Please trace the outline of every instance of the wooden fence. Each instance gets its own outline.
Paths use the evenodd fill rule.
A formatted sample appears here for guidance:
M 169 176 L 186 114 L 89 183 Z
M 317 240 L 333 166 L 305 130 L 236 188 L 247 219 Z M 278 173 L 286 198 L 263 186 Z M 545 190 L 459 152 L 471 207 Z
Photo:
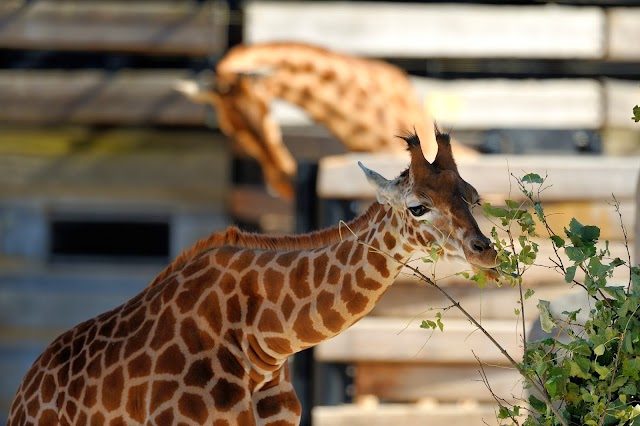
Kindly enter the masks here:
M 493 393 L 510 402 L 525 396 L 519 375 L 500 352 L 453 307 L 442 311 L 452 304 L 439 291 L 410 277 L 410 271 L 406 271 L 381 299 L 369 316 L 338 336 L 318 346 L 314 354 L 318 362 L 355 364 L 353 405 L 315 407 L 313 413 L 314 425 L 345 425 L 350 424 L 385 425 L 394 422 L 411 425 L 468 425 L 495 424 L 495 400 L 482 380 L 481 371 L 485 374 Z M 640 167 L 638 159 L 569 156 L 561 158 L 535 157 L 508 157 L 497 155 L 459 163 L 460 174 L 478 189 L 482 197 L 499 206 L 506 199 L 522 199 L 510 178 L 510 173 L 520 176 L 533 171 L 547 177 L 548 188 L 542 193 L 543 205 L 553 227 L 559 234 L 573 216 L 585 224 L 595 224 L 602 229 L 602 239 L 608 239 L 613 257 L 628 258 L 619 216 L 611 204 L 613 194 L 620 203 L 624 226 L 630 231 L 638 215 L 636 188 Z M 518 288 L 488 286 L 482 289 L 454 274 L 468 267 L 463 264 L 438 263 L 435 281 L 476 318 L 516 360 L 522 356 L 522 337 L 538 316 L 536 306 L 539 299 L 553 300 L 575 292 L 553 268 L 549 258 L 553 253 L 550 246 L 541 244 L 536 266 L 526 273 L 523 287 L 536 291 L 525 303 L 526 324 L 523 328 L 513 310 L 520 309 Z M 329 200 L 372 198 L 375 194 L 356 164 L 356 159 L 387 177 L 393 177 L 409 163 L 406 157 L 349 154 L 345 156 L 328 157 L 321 161 L 318 176 L 318 193 Z M 443 312 L 444 331 L 427 331 L 417 327 L 423 319 L 435 319 L 436 312 Z M 479 213 L 478 218 L 481 229 L 488 231 L 493 225 Z M 418 260 L 416 265 L 430 277 L 432 269 Z M 628 244 L 633 246 L 634 236 L 630 232 Z M 621 272 L 614 279 L 625 280 Z

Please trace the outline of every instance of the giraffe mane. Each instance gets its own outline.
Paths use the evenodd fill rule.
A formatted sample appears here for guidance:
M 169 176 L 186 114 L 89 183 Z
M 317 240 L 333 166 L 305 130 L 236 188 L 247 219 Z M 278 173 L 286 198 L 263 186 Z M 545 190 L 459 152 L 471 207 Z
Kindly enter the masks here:
M 280 251 L 308 250 L 327 246 L 340 241 L 346 237 L 352 232 L 356 232 L 363 228 L 381 209 L 382 205 L 375 202 L 361 215 L 347 223 L 321 230 L 303 234 L 293 235 L 273 236 L 241 231 L 237 226 L 229 226 L 226 231 L 214 233 L 208 237 L 198 241 L 192 246 L 186 249 L 152 281 L 149 287 L 161 282 L 168 276 L 184 267 L 189 260 L 205 252 L 222 247 L 234 247 L 261 250 Z

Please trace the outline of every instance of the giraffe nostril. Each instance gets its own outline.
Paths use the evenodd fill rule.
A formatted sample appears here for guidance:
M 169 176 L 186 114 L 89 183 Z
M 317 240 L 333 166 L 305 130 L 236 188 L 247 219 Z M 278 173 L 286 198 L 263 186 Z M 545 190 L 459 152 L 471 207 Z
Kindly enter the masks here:
M 471 241 L 471 247 L 473 251 L 480 253 L 480 252 L 484 252 L 489 247 L 489 243 L 487 240 L 481 239 L 475 239 Z

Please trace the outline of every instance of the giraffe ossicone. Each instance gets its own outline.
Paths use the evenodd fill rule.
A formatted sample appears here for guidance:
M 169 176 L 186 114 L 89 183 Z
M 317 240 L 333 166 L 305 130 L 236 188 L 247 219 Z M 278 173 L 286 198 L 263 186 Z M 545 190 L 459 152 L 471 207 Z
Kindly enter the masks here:
M 341 333 L 368 313 L 391 285 L 411 256 L 437 243 L 445 256 L 463 258 L 475 267 L 490 270 L 495 266 L 496 252 L 480 230 L 470 210 L 479 197 L 475 189 L 459 176 L 446 137 L 437 131 L 438 153 L 432 164 L 424 158 L 417 135 L 404 137 L 412 158 L 408 169 L 391 181 L 361 165 L 379 197 L 365 213 L 348 223 L 349 233 L 338 227 L 301 235 L 273 237 L 242 232 L 233 226 L 202 240 L 176 258 L 155 280 L 133 299 L 62 334 L 40 355 L 22 381 L 12 404 L 7 425 L 175 425 L 299 425 L 301 408 L 289 378 L 288 356 Z

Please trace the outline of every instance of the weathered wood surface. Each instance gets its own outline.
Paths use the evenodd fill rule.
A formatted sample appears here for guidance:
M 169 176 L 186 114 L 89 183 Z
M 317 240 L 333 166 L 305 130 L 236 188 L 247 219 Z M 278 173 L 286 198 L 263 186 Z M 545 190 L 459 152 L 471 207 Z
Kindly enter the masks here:
M 506 195 L 515 200 L 522 198 L 517 188 L 510 179 L 510 172 L 518 176 L 533 172 L 548 177 L 546 183 L 547 187 L 542 194 L 542 201 L 601 200 L 611 200 L 612 191 L 619 200 L 633 199 L 635 195 L 635 184 L 640 166 L 640 162 L 637 157 L 625 158 L 614 158 L 598 156 L 520 156 L 486 155 L 471 159 L 465 159 L 458 162 L 459 170 L 464 179 L 472 183 L 484 198 L 503 200 Z M 406 168 L 409 162 L 408 157 L 404 155 L 352 153 L 339 156 L 325 157 L 320 164 L 317 189 L 320 197 L 327 198 L 375 198 L 374 190 L 368 183 L 356 163 L 359 161 L 388 178 L 393 178 Z
M 615 60 L 636 60 L 640 59 L 640 29 L 640 8 L 624 7 L 626 8 L 612 8 L 607 10 L 608 20 L 608 58 Z
M 0 103 L 5 106 L 0 111 L 0 122 L 20 123 L 69 124 L 111 124 L 124 125 L 143 124 L 147 125 L 160 124 L 181 124 L 204 125 L 206 118 L 206 108 L 192 102 L 172 88 L 176 81 L 190 76 L 186 70 L 133 71 L 109 72 L 84 70 L 82 71 L 0 71 Z
M 506 359 L 491 343 L 488 339 L 466 320 L 452 319 L 445 321 L 445 331 L 428 331 L 418 327 L 419 321 L 412 322 L 410 318 L 386 318 L 366 317 L 350 328 L 333 338 L 318 345 L 313 353 L 317 360 L 327 362 L 364 362 L 373 361 L 418 363 L 424 362 L 454 364 L 459 363 L 467 364 L 475 362 L 472 349 L 483 362 L 495 365 L 507 365 Z M 513 321 L 485 319 L 482 324 L 505 349 L 516 359 L 522 355 L 522 349 L 517 339 L 517 317 Z
M 147 1 L 112 1 L 88 2 L 41 0 L 37 1 L 15 0 L 4 0 L 0 6 L 0 48 L 90 51 L 105 51 L 174 54 L 190 56 L 205 56 L 221 52 L 226 46 L 226 26 L 228 22 L 228 11 L 224 2 L 214 1 L 203 2 Z
M 364 407 L 354 404 L 330 407 L 324 406 L 314 407 L 312 413 L 313 426 L 390 426 L 394 425 L 411 426 L 492 426 L 497 425 L 495 406 L 486 404 L 468 404 L 446 404 L 442 405 L 420 404 L 382 404 L 369 407 Z
M 436 400 L 440 403 L 447 403 L 474 400 L 483 403 L 491 403 L 496 402 L 482 380 L 481 371 L 485 374 L 494 393 L 507 400 L 523 396 L 522 379 L 518 371 L 511 367 L 500 367 L 476 364 L 463 365 L 421 364 L 405 364 L 362 362 L 357 365 L 354 382 L 356 395 L 373 395 L 386 402 L 396 402 L 417 401 L 427 399 Z
M 459 129 L 470 128 L 541 128 L 545 129 L 574 128 L 596 129 L 605 124 L 601 110 L 603 102 L 602 87 L 598 81 L 586 79 L 513 80 L 501 79 L 463 80 L 447 81 L 423 78 L 412 78 L 417 93 L 432 116 L 437 118 L 439 124 Z M 615 116 L 616 110 L 610 113 Z
M 629 81 L 612 79 L 604 80 L 604 96 L 603 105 L 606 105 L 604 121 L 608 127 L 626 128 L 637 131 L 640 126 L 632 120 L 632 110 L 634 106 L 640 104 L 640 81 Z M 636 45 L 640 53 L 640 13 L 637 13 L 636 26 L 638 33 L 635 37 Z
M 605 48 L 605 14 L 599 7 L 529 6 L 445 5 L 404 4 L 401 8 L 394 4 L 372 3 L 308 2 L 304 3 L 253 1 L 246 5 L 245 41 L 254 42 L 292 40 L 312 42 L 345 52 L 379 57 L 477 57 L 588 58 L 601 58 Z

